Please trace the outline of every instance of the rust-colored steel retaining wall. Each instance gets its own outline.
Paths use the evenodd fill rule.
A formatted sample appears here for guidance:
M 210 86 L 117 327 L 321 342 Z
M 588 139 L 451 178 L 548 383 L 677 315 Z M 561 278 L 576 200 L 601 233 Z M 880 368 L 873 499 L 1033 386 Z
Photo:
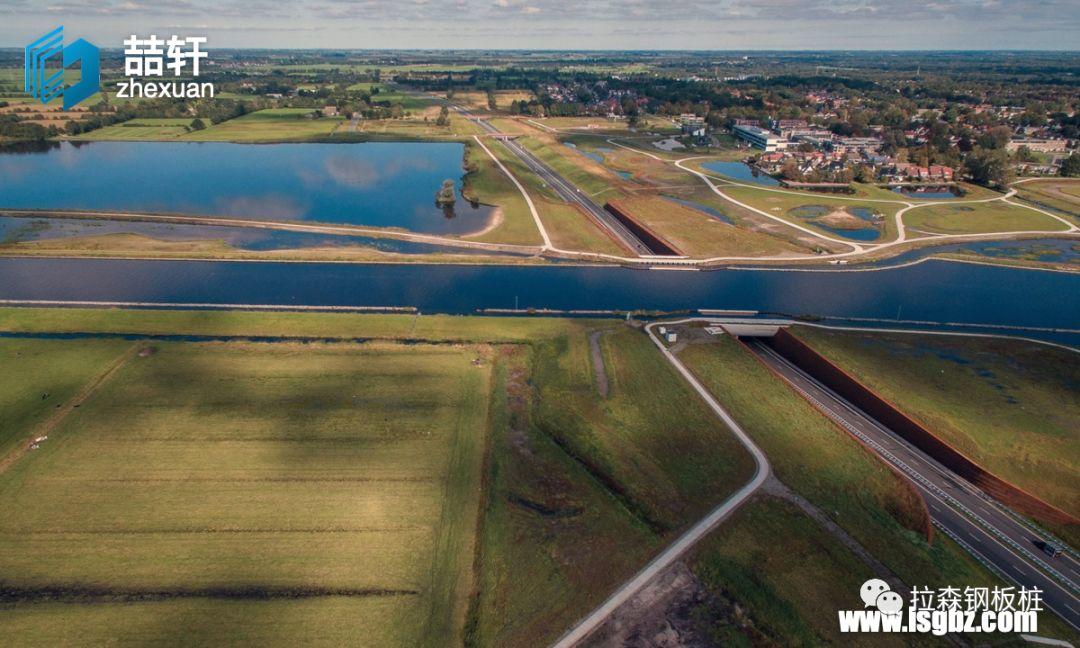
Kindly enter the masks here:
M 996 499 L 1021 512 L 1046 522 L 1072 525 L 1080 522 L 1073 516 L 989 472 L 922 425 L 905 414 L 900 409 L 819 354 L 785 329 L 780 329 L 775 337 L 767 339 L 770 346 L 812 376 L 951 470 Z
M 680 251 L 646 226 L 635 219 L 621 206 L 616 202 L 609 202 L 604 205 L 604 209 L 610 213 L 651 249 L 657 255 L 679 256 L 683 255 Z

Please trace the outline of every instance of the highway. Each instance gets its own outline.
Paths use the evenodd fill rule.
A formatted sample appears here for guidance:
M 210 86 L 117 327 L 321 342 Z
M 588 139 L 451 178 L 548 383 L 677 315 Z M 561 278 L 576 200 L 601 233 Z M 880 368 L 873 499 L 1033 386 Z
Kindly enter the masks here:
M 1053 558 L 1041 551 L 1034 543 L 1052 541 L 1045 533 L 923 453 L 790 362 L 759 338 L 742 338 L 754 353 L 782 376 L 795 389 L 851 434 L 857 437 L 911 480 L 923 495 L 935 526 L 954 540 L 988 568 L 1015 585 L 1041 588 L 1045 608 L 1053 611 L 1074 629 L 1080 630 L 1080 600 L 1077 596 L 1080 571 L 1075 552 L 1070 549 Z M 920 582 L 909 586 L 924 586 Z
M 575 204 L 581 208 L 628 248 L 640 256 L 658 256 L 656 251 L 652 249 L 617 219 L 583 192 L 574 186 L 523 146 L 515 141 L 509 135 L 500 139 L 507 149 L 512 153 L 547 185 L 551 187 L 561 199 L 571 204 Z M 452 108 L 464 117 L 474 121 L 491 134 L 496 135 L 504 134 L 487 121 L 468 112 L 457 105 Z

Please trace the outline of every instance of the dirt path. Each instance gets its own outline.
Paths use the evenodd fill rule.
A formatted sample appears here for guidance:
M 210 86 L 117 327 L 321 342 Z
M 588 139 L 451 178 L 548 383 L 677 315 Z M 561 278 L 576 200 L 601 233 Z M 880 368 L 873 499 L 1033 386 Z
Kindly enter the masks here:
M 605 399 L 609 396 L 610 389 L 603 358 L 602 352 L 599 341 L 601 336 L 610 331 L 606 330 L 602 330 L 589 333 L 589 343 L 592 362 L 598 391 L 601 397 Z
M 26 438 L 24 442 L 0 460 L 0 474 L 8 468 L 29 451 L 34 439 L 45 436 L 49 436 L 67 417 L 71 412 L 89 399 L 103 385 L 123 367 L 140 349 L 144 347 L 146 343 L 136 343 L 129 348 L 100 373 L 89 381 L 67 401 L 59 407 L 43 422 L 34 428 Z

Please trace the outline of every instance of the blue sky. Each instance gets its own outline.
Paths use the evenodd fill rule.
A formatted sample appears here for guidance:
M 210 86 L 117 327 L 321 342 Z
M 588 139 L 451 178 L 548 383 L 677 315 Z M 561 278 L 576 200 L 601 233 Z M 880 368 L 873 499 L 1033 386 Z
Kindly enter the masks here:
M 1080 49 L 1080 0 L 421 0 L 65 0 L 57 2 L 33 0 L 0 0 L 0 46 L 17 46 L 60 23 L 71 37 L 85 37 L 102 47 L 119 47 L 123 38 L 131 34 L 207 35 L 209 47 L 366 48 L 702 49 Z

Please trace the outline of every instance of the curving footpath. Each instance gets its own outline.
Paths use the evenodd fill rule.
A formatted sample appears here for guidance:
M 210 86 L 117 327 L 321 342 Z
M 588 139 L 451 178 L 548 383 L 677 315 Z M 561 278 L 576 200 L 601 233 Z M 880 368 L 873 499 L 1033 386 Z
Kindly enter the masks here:
M 711 531 L 757 491 L 770 475 L 770 468 L 767 457 L 731 416 L 681 362 L 667 348 L 653 333 L 653 327 L 662 324 L 667 326 L 689 322 L 698 318 L 687 318 L 682 320 L 650 323 L 645 328 L 649 336 L 665 357 L 693 388 L 717 417 L 723 421 L 752 456 L 755 462 L 755 473 L 748 482 L 677 539 L 591 613 L 580 621 L 553 645 L 557 648 L 569 648 L 578 644 L 604 623 L 611 614 L 645 587 L 651 580 L 681 557 L 685 552 Z

